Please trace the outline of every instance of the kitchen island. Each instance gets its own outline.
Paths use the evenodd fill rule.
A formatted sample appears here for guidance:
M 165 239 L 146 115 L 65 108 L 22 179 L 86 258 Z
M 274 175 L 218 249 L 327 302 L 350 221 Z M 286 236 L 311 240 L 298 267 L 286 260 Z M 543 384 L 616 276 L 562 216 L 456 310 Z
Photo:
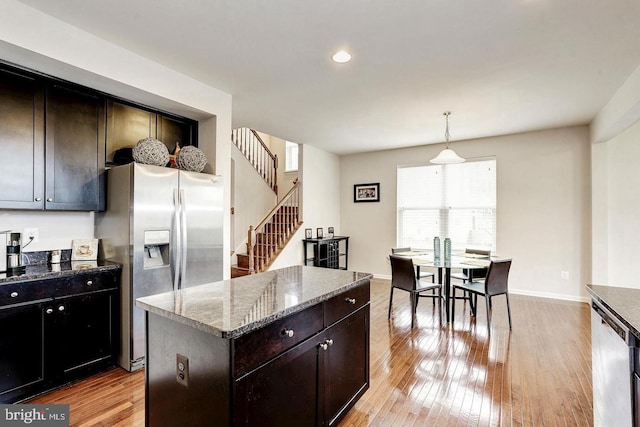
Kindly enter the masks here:
M 633 426 L 640 427 L 640 308 L 637 303 L 640 299 L 640 289 L 625 288 L 609 286 L 587 285 L 587 290 L 592 295 L 591 312 L 592 363 L 594 419 L 594 427 L 614 425 L 619 426 Z
M 369 324 L 370 274 L 305 266 L 294 266 L 263 273 L 184 289 L 138 299 L 136 304 L 146 310 L 147 344 L 145 417 L 147 425 L 233 426 L 248 425 L 294 425 L 298 426 L 335 425 L 369 387 Z

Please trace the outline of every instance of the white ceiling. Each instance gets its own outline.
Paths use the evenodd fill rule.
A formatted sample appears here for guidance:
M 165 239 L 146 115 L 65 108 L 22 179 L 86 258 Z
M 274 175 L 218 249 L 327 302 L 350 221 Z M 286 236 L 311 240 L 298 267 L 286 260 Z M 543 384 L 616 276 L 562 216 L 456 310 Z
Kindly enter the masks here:
M 444 142 L 444 111 L 451 110 L 451 141 L 589 123 L 640 63 L 640 2 L 636 0 L 486 0 L 482 1 L 428 0 L 120 0 L 96 1 L 76 0 L 20 0 L 34 8 L 233 95 L 233 127 L 248 127 L 299 143 L 308 144 L 339 154 Z M 329 57 L 339 49 L 348 49 L 354 57 L 349 64 L 334 64 Z

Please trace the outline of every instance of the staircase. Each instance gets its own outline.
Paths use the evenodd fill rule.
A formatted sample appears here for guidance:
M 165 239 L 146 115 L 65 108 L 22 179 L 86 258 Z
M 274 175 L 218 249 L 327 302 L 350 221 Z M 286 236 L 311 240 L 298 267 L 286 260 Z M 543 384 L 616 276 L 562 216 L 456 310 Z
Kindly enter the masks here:
M 301 184 L 297 181 L 289 192 L 255 228 L 251 226 L 248 231 L 247 254 L 237 254 L 238 265 L 232 267 L 231 276 L 236 277 L 266 271 L 302 224 L 300 213 Z
M 247 236 L 247 254 L 236 254 L 238 264 L 231 267 L 231 278 L 266 271 L 298 229 L 302 223 L 300 211 L 301 191 L 301 184 L 296 181 L 293 187 L 256 227 L 250 226 Z M 269 149 L 255 130 L 244 128 L 232 130 L 232 141 L 269 187 L 277 195 L 278 193 L 277 177 L 278 159 Z

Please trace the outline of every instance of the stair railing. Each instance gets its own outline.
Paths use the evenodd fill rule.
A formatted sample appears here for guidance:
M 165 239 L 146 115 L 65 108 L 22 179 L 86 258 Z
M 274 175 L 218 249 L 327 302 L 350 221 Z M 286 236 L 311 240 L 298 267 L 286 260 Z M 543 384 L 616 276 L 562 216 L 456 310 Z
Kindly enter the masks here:
M 300 217 L 301 183 L 297 181 L 289 192 L 282 199 L 256 227 L 250 226 L 248 231 L 247 250 L 249 261 L 249 274 L 265 271 L 291 238 L 302 222 Z
M 248 128 L 240 128 L 232 130 L 232 140 L 236 146 L 276 195 L 278 191 L 277 180 L 278 157 L 269 150 L 269 149 L 256 131 Z

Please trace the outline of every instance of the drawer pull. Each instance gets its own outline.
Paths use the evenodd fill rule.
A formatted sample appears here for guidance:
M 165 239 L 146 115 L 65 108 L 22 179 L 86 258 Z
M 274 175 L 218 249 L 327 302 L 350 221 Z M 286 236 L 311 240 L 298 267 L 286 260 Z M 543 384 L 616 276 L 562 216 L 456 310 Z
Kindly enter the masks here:
M 345 300 L 348 304 L 355 305 L 356 303 L 356 299 L 354 298 L 346 298 Z
M 60 305 L 58 308 L 58 311 L 62 312 L 62 311 L 66 310 L 65 309 L 64 305 Z
M 53 198 L 47 198 L 47 202 L 53 202 Z
M 325 351 L 329 350 L 328 349 L 328 344 L 325 342 L 319 344 L 319 348 Z
M 329 339 L 325 340 L 325 342 L 328 346 L 332 346 L 334 342 L 333 341 L 332 339 Z
M 40 197 L 36 197 L 35 200 L 37 202 L 39 202 L 43 199 Z
M 11 293 L 10 296 L 11 298 L 15 298 L 18 297 L 19 293 L 18 295 L 18 292 L 15 292 L 15 291 Z
M 46 311 L 47 314 L 51 314 L 53 313 L 53 309 L 52 308 L 48 308 Z
M 89 280 L 86 282 L 87 286 L 92 286 L 93 284 L 92 280 Z
M 290 329 L 285 329 L 282 331 L 282 335 L 290 338 L 294 336 L 294 330 Z

